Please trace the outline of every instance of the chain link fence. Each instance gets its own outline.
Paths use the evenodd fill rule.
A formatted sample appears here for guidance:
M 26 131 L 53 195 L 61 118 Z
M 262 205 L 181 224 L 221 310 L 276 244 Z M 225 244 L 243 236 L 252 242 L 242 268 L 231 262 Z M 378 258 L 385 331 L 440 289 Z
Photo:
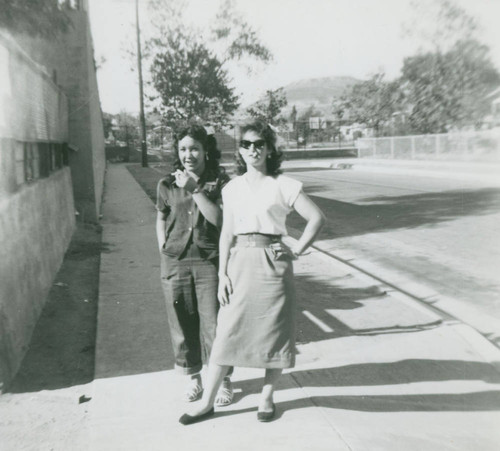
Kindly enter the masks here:
M 292 130 L 288 130 L 283 127 L 277 129 L 278 141 L 278 147 L 284 150 L 301 150 L 306 151 L 348 149 L 353 149 L 357 130 L 341 124 L 337 126 L 329 125 L 319 129 L 311 128 L 309 122 L 296 122 Z M 108 160 L 114 161 L 137 162 L 141 161 L 141 137 L 140 127 L 136 125 L 115 125 L 107 135 L 106 144 L 106 156 Z M 167 163 L 171 161 L 171 152 L 174 135 L 173 130 L 166 126 L 158 126 L 148 125 L 146 129 L 148 156 L 148 161 Z M 233 162 L 234 154 L 238 149 L 239 131 L 238 125 L 230 124 L 220 128 L 214 133 L 221 153 L 221 163 Z
M 371 138 L 361 138 L 356 141 L 357 154 L 359 158 L 395 159 L 426 160 L 469 161 L 500 161 L 500 128 L 490 130 L 446 133 L 448 134 L 437 134 L 406 136 Z

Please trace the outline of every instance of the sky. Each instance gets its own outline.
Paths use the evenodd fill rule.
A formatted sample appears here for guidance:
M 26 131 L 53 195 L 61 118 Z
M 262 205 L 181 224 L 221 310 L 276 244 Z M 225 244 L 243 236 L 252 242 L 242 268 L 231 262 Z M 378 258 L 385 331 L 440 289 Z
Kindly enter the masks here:
M 252 25 L 265 45 L 269 48 L 275 59 L 267 66 L 257 65 L 253 75 L 233 67 L 230 73 L 237 93 L 241 96 L 241 104 L 245 106 L 255 101 L 269 89 L 274 89 L 302 79 L 335 76 L 351 76 L 362 80 L 383 69 L 389 79 L 398 77 L 405 57 L 415 54 L 420 45 L 418 40 L 404 37 L 403 26 L 417 20 L 425 21 L 426 17 L 416 17 L 409 0 L 235 0 L 237 9 L 248 23 Z M 114 113 L 125 111 L 136 113 L 139 109 L 137 73 L 130 68 L 136 63 L 126 53 L 125 49 L 135 46 L 135 0 L 89 0 L 89 11 L 96 59 L 99 67 L 97 74 L 102 107 L 105 112 Z M 489 45 L 491 58 L 500 71 L 500 0 L 456 0 L 466 11 L 477 19 L 481 27 L 481 41 Z M 217 11 L 220 0 L 190 0 L 189 18 L 198 26 L 203 27 Z M 139 0 L 141 28 L 145 37 L 149 29 L 149 13 L 145 6 L 148 0 Z

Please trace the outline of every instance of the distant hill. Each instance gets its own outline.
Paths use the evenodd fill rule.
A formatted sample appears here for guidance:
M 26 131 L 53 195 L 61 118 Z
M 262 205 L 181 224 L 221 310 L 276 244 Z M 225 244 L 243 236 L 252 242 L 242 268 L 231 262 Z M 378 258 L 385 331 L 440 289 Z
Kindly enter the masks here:
M 311 105 L 314 104 L 318 110 L 329 116 L 331 113 L 331 103 L 334 98 L 338 98 L 343 94 L 345 90 L 349 88 L 354 84 L 361 81 L 352 77 L 343 76 L 341 77 L 329 77 L 306 79 L 292 83 L 284 87 L 287 96 L 288 104 L 285 112 L 289 113 L 295 104 L 299 114 Z
M 299 115 L 312 105 L 325 117 L 333 117 L 331 104 L 334 98 L 338 98 L 349 88 L 362 80 L 346 76 L 333 76 L 318 78 L 304 79 L 294 82 L 283 87 L 286 93 L 288 104 L 282 111 L 283 116 L 288 116 L 295 105 Z M 247 105 L 240 109 L 236 117 L 241 119 L 247 117 L 246 109 L 252 105 Z

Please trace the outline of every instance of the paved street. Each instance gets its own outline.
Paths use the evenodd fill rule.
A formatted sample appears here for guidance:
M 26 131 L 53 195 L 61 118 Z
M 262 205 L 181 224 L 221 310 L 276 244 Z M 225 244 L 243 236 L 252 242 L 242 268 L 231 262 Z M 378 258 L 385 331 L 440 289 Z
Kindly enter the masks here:
M 456 174 L 417 172 L 367 170 L 363 167 L 341 170 L 310 167 L 310 162 L 301 165 L 290 161 L 288 174 L 304 182 L 306 191 L 328 216 L 328 223 L 322 232 L 317 247 L 351 262 L 360 261 L 368 271 L 403 288 L 418 283 L 420 293 L 435 302 L 438 295 L 445 305 L 446 310 L 481 329 L 486 334 L 500 336 L 500 237 L 500 187 L 489 177 L 461 177 Z M 295 216 L 290 223 L 294 226 L 301 225 L 301 220 Z M 496 325 L 492 318 L 499 320 Z

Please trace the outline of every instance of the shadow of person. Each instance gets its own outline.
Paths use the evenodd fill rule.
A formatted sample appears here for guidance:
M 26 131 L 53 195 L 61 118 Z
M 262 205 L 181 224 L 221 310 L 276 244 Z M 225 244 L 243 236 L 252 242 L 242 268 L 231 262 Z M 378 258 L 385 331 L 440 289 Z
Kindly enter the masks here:
M 389 386 L 423 382 L 481 381 L 491 384 L 500 384 L 500 375 L 492 363 L 453 360 L 409 359 L 395 362 L 355 364 L 329 368 L 294 371 L 287 374 L 295 381 L 292 386 L 281 380 L 277 390 L 294 387 L 302 388 L 313 387 L 331 388 L 340 387 L 354 387 Z M 489 390 L 459 393 L 425 393 L 415 394 L 413 389 L 411 393 L 372 395 L 359 394 L 355 395 L 311 396 L 279 403 L 277 418 L 285 410 L 303 408 L 313 405 L 338 409 L 373 412 L 416 411 L 500 411 L 500 390 Z M 234 382 L 237 392 L 233 403 L 237 403 L 248 395 L 260 393 L 263 382 L 263 377 Z M 235 414 L 254 409 L 243 409 L 226 413 Z
M 434 382 L 459 380 L 476 380 L 491 383 L 500 383 L 500 374 L 491 363 L 456 360 L 407 359 L 394 362 L 368 363 L 355 364 L 329 368 L 295 371 L 289 373 L 300 386 L 321 387 L 370 386 L 394 385 L 421 382 Z
M 420 394 L 367 395 L 314 396 L 310 400 L 317 406 L 338 409 L 368 412 L 461 412 L 484 411 L 500 411 L 500 390 L 485 391 L 462 393 Z M 303 402 L 289 401 L 279 405 L 282 410 L 294 409 L 303 407 Z

